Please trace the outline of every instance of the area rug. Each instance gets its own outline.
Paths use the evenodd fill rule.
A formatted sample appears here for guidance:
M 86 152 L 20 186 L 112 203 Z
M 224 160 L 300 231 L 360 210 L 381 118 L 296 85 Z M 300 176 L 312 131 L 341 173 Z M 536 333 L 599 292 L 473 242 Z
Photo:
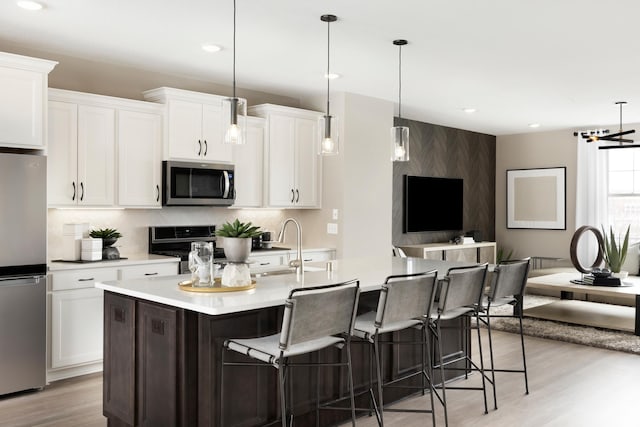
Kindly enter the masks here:
M 636 354 L 640 354 L 640 337 L 628 332 L 610 330 L 546 320 L 524 317 L 523 322 L 523 331 L 526 335 L 585 345 Z M 514 333 L 519 333 L 518 320 L 510 318 L 498 319 L 492 318 L 491 329 Z M 555 301 L 557 298 L 532 295 L 524 295 L 524 309 Z M 511 306 L 492 309 L 492 313 L 501 314 L 508 310 L 512 310 Z

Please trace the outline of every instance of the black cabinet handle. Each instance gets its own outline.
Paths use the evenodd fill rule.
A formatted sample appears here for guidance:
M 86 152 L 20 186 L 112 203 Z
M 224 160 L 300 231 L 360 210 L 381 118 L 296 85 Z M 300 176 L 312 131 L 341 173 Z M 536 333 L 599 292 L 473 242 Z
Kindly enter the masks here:
M 264 262 L 259 264 L 259 265 L 264 266 L 272 264 L 269 262 Z
M 293 203 L 295 199 L 295 193 L 293 189 L 291 189 L 292 198 L 291 199 L 291 203 Z
M 84 186 L 82 181 L 80 184 L 81 188 L 81 192 L 80 201 L 83 201 L 84 195 Z
M 296 190 L 296 203 L 300 202 L 299 201 L 299 192 L 297 188 Z
M 73 190 L 72 202 L 73 201 L 75 201 L 76 195 L 76 186 L 75 182 L 72 182 Z
M 92 276 L 91 278 L 79 279 L 77 280 L 80 282 L 89 281 L 93 281 L 95 280 Z
M 143 275 L 147 276 L 151 276 L 158 275 L 158 273 L 156 272 L 152 273 L 146 273 Z
M 198 140 L 199 147 L 198 156 L 200 156 L 202 151 L 202 144 L 201 140 Z
M 202 155 L 206 156 L 208 151 L 208 145 L 206 140 L 204 140 L 205 148 L 204 154 Z
M 156 185 L 157 196 L 156 199 L 157 203 L 159 200 L 160 193 L 159 190 L 159 185 Z

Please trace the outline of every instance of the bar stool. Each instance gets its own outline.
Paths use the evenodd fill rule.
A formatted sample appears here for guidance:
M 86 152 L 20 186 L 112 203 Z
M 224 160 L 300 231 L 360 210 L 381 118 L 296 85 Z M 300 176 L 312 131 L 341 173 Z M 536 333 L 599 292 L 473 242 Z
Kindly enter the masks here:
M 432 368 L 439 368 L 441 376 L 441 384 L 434 387 L 442 390 L 441 402 L 444 408 L 445 423 L 448 427 L 448 418 L 446 404 L 446 389 L 479 390 L 483 391 L 485 413 L 488 413 L 486 393 L 486 381 L 493 382 L 485 376 L 480 332 L 478 327 L 478 345 L 480 366 L 472 361 L 470 351 L 450 360 L 444 361 L 442 347 L 442 321 L 455 319 L 465 316 L 478 318 L 478 309 L 483 295 L 484 285 L 488 264 L 450 268 L 441 283 L 441 287 L 435 313 L 430 316 L 431 321 L 430 328 L 438 343 L 438 364 Z M 469 371 L 476 371 L 481 374 L 482 382 L 482 387 L 445 386 L 445 370 L 455 370 L 464 370 L 466 379 Z M 465 368 L 447 368 L 447 366 L 462 361 L 466 362 Z
M 352 423 L 355 427 L 355 409 L 350 344 L 350 339 L 355 317 L 359 293 L 359 282 L 355 280 L 345 282 L 331 285 L 293 289 L 285 302 L 281 333 L 263 337 L 247 339 L 229 339 L 224 342 L 222 353 L 222 363 L 220 405 L 220 425 L 224 426 L 224 407 L 223 403 L 225 366 L 269 366 L 278 369 L 281 416 L 282 426 L 293 425 L 293 412 L 287 406 L 286 387 L 290 385 L 288 379 L 289 369 L 298 365 L 289 361 L 291 357 L 318 351 L 332 346 L 346 351 L 346 362 L 330 363 L 315 363 L 314 366 L 347 366 Z M 258 362 L 225 362 L 224 358 L 226 351 L 233 351 L 246 355 Z M 309 362 L 298 366 L 310 366 Z
M 530 258 L 502 262 L 494 268 L 492 281 L 488 292 L 484 297 L 480 308 L 479 319 L 487 328 L 489 340 L 490 357 L 492 380 L 495 384 L 495 372 L 501 372 L 520 373 L 524 374 L 525 392 L 529 394 L 524 340 L 522 323 L 523 311 L 522 303 L 530 265 Z M 521 344 L 523 369 L 495 369 L 492 344 L 491 325 L 491 318 L 518 318 Z M 491 313 L 490 308 L 507 305 L 507 303 L 514 306 L 512 314 L 499 314 Z M 495 385 L 493 388 L 494 405 L 497 410 L 497 399 Z
M 426 387 L 430 390 L 431 410 L 415 409 L 385 409 L 389 411 L 414 412 L 424 412 L 431 413 L 433 425 L 435 425 L 433 389 L 430 372 L 427 372 L 427 366 L 431 366 L 429 357 L 429 363 L 425 364 L 425 353 L 430 356 L 430 346 L 428 340 L 426 322 L 433 302 L 437 273 L 437 269 L 426 273 L 389 276 L 382 286 L 378 303 L 377 310 L 360 315 L 356 318 L 353 335 L 371 344 L 373 349 L 377 382 L 377 402 L 373 390 L 373 386 L 370 379 L 369 392 L 373 408 L 380 426 L 384 424 L 383 417 L 384 408 L 383 397 L 383 387 L 392 386 L 400 382 L 417 375 L 422 375 L 421 386 L 415 388 L 422 390 L 423 394 Z M 381 370 L 382 361 L 381 344 L 397 345 L 404 344 L 420 345 L 422 350 L 422 370 L 384 383 Z M 380 341 L 380 335 L 403 330 L 411 328 L 421 329 L 422 337 L 421 341 Z

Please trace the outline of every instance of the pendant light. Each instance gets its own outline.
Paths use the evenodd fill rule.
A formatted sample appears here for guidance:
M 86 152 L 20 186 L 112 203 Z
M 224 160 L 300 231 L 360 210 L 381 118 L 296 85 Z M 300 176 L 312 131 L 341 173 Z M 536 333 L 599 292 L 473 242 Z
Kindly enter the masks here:
M 330 67 L 330 23 L 337 21 L 337 17 L 335 15 L 328 14 L 320 16 L 320 20 L 327 23 L 327 70 L 325 76 L 327 80 L 327 103 L 326 114 L 319 119 L 319 127 L 320 133 L 318 153 L 322 155 L 336 155 L 339 151 L 339 144 L 337 118 L 330 115 L 330 82 L 331 78 Z
M 227 129 L 224 136 L 224 142 L 231 144 L 245 144 L 246 118 L 246 111 L 247 107 L 245 99 L 238 98 L 236 95 L 236 0 L 233 3 L 233 90 L 232 97 L 223 100 L 222 105 L 223 128 Z M 225 118 L 229 118 L 228 123 Z
M 404 162 L 409 161 L 409 128 L 405 126 L 393 126 L 391 129 L 391 160 L 395 162 Z M 407 40 L 399 39 L 393 41 L 393 44 L 399 47 L 399 75 L 398 98 L 398 120 L 402 119 L 401 113 L 402 63 L 402 47 L 408 43 Z

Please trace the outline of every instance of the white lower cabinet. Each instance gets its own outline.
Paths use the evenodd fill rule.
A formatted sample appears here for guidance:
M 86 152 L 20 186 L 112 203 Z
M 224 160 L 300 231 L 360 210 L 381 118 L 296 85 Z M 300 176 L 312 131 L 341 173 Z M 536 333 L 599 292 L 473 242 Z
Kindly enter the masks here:
M 52 271 L 50 275 L 48 297 L 49 310 L 48 319 L 48 361 L 47 380 L 52 381 L 102 370 L 103 348 L 103 290 L 95 288 L 95 282 L 112 281 L 123 279 L 132 279 L 153 276 L 176 275 L 178 270 L 178 259 L 174 262 L 148 263 L 100 268 L 83 268 Z
M 103 358 L 103 290 L 94 288 L 81 289 L 53 292 L 51 296 L 51 368 L 56 368 L 99 361 Z

